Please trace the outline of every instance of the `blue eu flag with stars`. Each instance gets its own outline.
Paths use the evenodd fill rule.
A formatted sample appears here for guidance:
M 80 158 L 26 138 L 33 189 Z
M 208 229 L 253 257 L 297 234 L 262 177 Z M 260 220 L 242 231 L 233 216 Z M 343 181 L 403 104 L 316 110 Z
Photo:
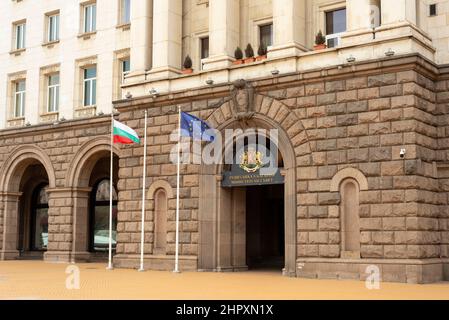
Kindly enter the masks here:
M 181 135 L 185 137 L 191 137 L 195 140 L 207 141 L 210 142 L 214 141 L 214 135 L 210 132 L 205 132 L 210 129 L 211 129 L 208 124 L 204 121 L 190 114 L 181 111 Z

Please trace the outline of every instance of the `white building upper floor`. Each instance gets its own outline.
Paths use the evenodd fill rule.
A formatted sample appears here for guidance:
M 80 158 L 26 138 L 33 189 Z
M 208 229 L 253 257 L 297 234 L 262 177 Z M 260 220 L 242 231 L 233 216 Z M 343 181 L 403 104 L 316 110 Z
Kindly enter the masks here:
M 112 100 L 148 95 L 150 90 L 161 93 L 229 82 L 240 78 L 251 79 L 332 66 L 358 61 L 417 52 L 437 64 L 449 64 L 449 0 L 95 0 L 45 0 L 38 4 L 29 0 L 5 0 L 0 3 L 0 9 L 6 19 L 0 21 L 3 39 L 0 43 L 0 128 L 91 116 L 112 111 Z M 258 60 L 250 59 L 243 64 L 237 64 L 235 54 L 237 47 L 241 48 L 244 56 L 248 43 L 252 46 L 255 56 L 262 55 Z M 328 48 L 314 51 L 315 37 L 320 29 L 324 35 Z M 192 72 L 184 72 L 184 62 L 187 55 L 192 59 Z

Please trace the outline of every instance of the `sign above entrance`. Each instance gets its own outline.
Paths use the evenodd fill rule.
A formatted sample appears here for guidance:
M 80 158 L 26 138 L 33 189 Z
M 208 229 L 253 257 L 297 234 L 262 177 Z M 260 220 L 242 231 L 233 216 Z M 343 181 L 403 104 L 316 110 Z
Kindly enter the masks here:
M 269 174 L 262 174 L 261 169 L 266 166 L 263 160 L 263 153 L 252 150 L 250 150 L 242 153 L 240 157 L 240 164 L 233 164 L 230 171 L 224 172 L 222 183 L 222 187 L 243 187 L 248 186 L 269 185 L 284 184 L 284 178 L 281 174 L 279 168 L 269 171 Z

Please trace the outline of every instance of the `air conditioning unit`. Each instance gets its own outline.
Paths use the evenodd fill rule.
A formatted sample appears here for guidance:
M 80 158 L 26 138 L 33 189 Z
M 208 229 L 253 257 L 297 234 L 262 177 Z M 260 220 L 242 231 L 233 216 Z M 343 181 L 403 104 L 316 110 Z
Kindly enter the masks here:
M 331 48 L 339 46 L 341 41 L 341 37 L 342 33 L 338 33 L 334 34 L 326 35 L 326 44 L 328 48 Z

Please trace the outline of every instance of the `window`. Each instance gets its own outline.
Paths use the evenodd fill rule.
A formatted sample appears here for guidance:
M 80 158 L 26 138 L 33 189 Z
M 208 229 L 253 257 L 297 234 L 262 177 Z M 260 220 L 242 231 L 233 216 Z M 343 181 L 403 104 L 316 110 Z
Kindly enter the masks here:
M 59 40 L 59 18 L 60 18 L 59 14 L 56 14 L 48 16 L 48 36 L 47 41 L 49 42 L 53 42 Z
M 59 73 L 57 74 L 49 75 L 48 78 L 48 90 L 47 92 L 48 96 L 47 111 L 50 112 L 57 112 L 59 109 L 59 100 L 60 82 L 60 78 Z
M 272 45 L 272 34 L 273 26 L 272 24 L 269 24 L 265 25 L 259 26 L 259 43 L 265 45 L 263 46 L 267 47 Z
M 429 16 L 437 16 L 437 4 L 431 4 L 429 7 Z
M 96 77 L 97 75 L 96 66 L 84 69 L 84 106 L 91 106 L 96 105 Z
M 94 32 L 96 29 L 96 5 L 94 2 L 93 4 L 89 4 L 84 6 L 84 30 L 83 28 L 84 33 Z
M 131 5 L 130 0 L 120 0 L 120 24 L 129 24 L 131 20 Z
M 93 190 L 92 199 L 90 226 L 90 250 L 96 252 L 107 251 L 109 246 L 109 229 L 110 183 L 109 179 L 103 179 L 98 182 Z M 116 246 L 117 212 L 117 194 L 114 186 L 113 189 L 113 207 L 112 240 L 114 250 Z
M 14 117 L 18 118 L 24 116 L 25 106 L 26 87 L 26 83 L 25 80 L 20 80 L 16 82 L 15 83 L 15 87 L 14 108 Z
M 47 249 L 48 245 L 48 208 L 49 210 L 48 202 L 47 185 L 42 185 L 35 190 L 33 198 L 32 214 L 31 233 L 31 242 L 30 246 L 32 250 L 42 251 Z
M 130 71 L 130 59 L 128 58 L 126 59 L 121 61 L 121 68 L 122 74 L 121 83 L 124 83 L 125 77 Z
M 23 49 L 25 48 L 26 30 L 26 25 L 25 23 L 15 24 L 15 49 L 18 50 Z
M 200 39 L 201 53 L 201 59 L 204 59 L 209 57 L 209 37 L 205 37 Z
M 340 39 L 340 34 L 346 31 L 347 26 L 346 23 L 346 8 L 341 9 L 327 12 L 326 13 L 326 33 L 327 47 L 331 48 L 339 45 Z

